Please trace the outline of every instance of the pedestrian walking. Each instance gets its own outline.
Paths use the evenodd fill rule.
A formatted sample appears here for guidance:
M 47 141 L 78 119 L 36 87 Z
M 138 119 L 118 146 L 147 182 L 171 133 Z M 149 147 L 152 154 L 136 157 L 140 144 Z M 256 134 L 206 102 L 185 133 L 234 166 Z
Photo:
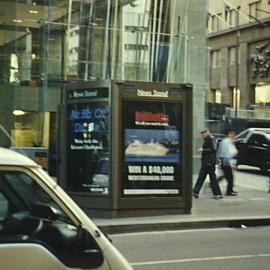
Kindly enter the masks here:
M 193 195 L 195 198 L 199 198 L 199 194 L 202 187 L 207 176 L 208 175 L 209 175 L 210 181 L 210 186 L 212 190 L 214 196 L 212 197 L 215 199 L 219 199 L 223 198 L 216 175 L 215 171 L 216 159 L 217 159 L 216 152 L 216 143 L 215 139 L 211 136 L 209 129 L 205 128 L 200 132 L 203 139 L 203 143 L 202 148 L 199 149 L 199 152 L 201 152 L 201 166 L 198 178 L 197 179 L 196 183 L 193 189 Z
M 228 130 L 224 133 L 226 134 L 226 138 L 225 138 L 220 142 L 218 151 L 218 155 L 220 162 L 221 167 L 223 174 L 222 176 L 218 177 L 218 182 L 220 182 L 224 177 L 227 181 L 227 186 L 226 195 L 229 196 L 236 196 L 238 192 L 234 190 L 234 177 L 232 168 L 235 166 L 236 160 L 237 150 L 234 144 L 235 131 L 231 130 Z

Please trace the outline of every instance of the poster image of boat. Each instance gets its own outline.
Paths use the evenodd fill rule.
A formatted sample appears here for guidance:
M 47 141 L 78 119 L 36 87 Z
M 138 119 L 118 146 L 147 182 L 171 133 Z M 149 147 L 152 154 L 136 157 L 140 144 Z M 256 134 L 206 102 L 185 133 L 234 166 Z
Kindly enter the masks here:
M 174 163 L 180 163 L 179 142 L 179 131 L 174 129 L 170 130 L 144 129 L 125 129 L 125 160 L 128 162 L 151 162 Z

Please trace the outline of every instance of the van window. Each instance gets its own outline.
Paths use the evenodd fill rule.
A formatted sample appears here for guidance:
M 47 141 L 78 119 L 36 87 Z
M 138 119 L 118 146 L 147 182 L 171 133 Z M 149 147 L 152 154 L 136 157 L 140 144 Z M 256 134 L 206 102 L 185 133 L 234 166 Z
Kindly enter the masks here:
M 7 216 L 8 208 L 8 202 L 6 198 L 5 197 L 1 191 L 0 193 L 0 222 Z
M 61 208 L 39 184 L 29 175 L 22 172 L 12 171 L 2 171 L 0 174 L 0 243 L 19 242 L 31 242 L 42 244 L 48 249 L 66 265 L 70 267 L 78 268 L 78 259 L 85 250 L 101 250 L 92 235 L 81 226 L 76 226 Z M 93 262 L 92 265 L 96 267 L 96 262 Z M 91 264 L 87 264 L 88 269 Z
M 1 185 L 0 190 L 2 189 L 5 196 L 10 201 L 10 205 L 13 205 L 9 209 L 9 214 L 20 211 L 31 211 L 37 205 L 45 205 L 51 207 L 55 209 L 59 212 L 59 216 L 61 220 L 67 223 L 72 224 L 72 222 L 67 216 L 48 194 L 28 175 L 24 173 L 20 172 L 0 172 L 0 181 Z

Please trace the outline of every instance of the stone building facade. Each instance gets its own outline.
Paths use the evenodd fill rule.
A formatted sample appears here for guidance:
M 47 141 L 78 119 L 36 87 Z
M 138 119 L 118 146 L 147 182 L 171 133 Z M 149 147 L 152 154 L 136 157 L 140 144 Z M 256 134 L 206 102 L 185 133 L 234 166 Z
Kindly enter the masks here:
M 265 113 L 270 107 L 270 10 L 270 6 L 267 0 L 262 0 L 258 1 L 250 0 L 243 1 L 237 0 L 221 1 L 209 0 L 209 7 L 208 21 L 209 41 L 208 46 L 210 53 L 210 89 L 208 93 L 208 101 L 214 103 L 221 103 L 228 104 L 233 110 L 237 112 L 236 116 L 245 118 L 248 114 L 250 118 L 266 118 Z M 261 111 L 261 115 L 256 112 Z

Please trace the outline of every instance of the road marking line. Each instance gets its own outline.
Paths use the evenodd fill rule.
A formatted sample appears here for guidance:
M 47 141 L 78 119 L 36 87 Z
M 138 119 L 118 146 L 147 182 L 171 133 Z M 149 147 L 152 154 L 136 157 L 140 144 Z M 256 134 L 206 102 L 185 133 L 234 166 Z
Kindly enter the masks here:
M 209 261 L 225 260 L 240 259 L 256 258 L 263 257 L 270 257 L 270 254 L 246 254 L 248 255 L 229 256 L 213 257 L 199 258 L 183 259 L 173 260 L 155 261 L 141 262 L 135 263 L 131 263 L 132 266 L 139 266 L 150 265 L 165 264 L 184 263 L 196 262 Z
M 257 201 L 265 201 L 268 199 L 264 198 L 251 198 L 248 200 Z
M 193 233 L 197 232 L 214 231 L 224 231 L 233 230 L 233 228 L 229 228 L 225 227 L 226 228 L 213 228 L 197 229 L 193 229 L 177 230 L 153 231 L 139 232 L 115 234 L 110 235 L 110 237 L 120 237 L 133 236 L 145 235 L 149 235 L 156 234 L 154 235 L 161 234 L 166 234 L 183 233 L 191 232 Z

